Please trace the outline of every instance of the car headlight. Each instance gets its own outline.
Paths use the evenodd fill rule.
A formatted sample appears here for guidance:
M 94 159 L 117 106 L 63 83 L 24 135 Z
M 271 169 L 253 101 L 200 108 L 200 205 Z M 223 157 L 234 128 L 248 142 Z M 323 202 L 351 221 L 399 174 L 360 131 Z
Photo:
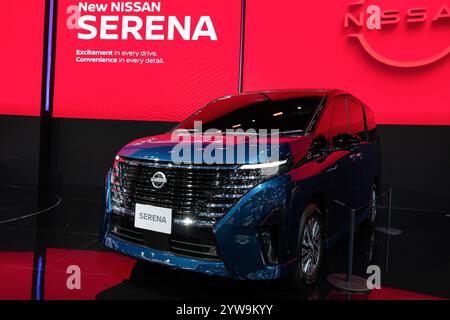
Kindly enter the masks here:
M 279 175 L 288 171 L 291 166 L 291 158 L 280 161 L 270 162 L 258 164 L 246 164 L 239 167 L 239 170 L 247 170 L 252 173 L 266 179 Z

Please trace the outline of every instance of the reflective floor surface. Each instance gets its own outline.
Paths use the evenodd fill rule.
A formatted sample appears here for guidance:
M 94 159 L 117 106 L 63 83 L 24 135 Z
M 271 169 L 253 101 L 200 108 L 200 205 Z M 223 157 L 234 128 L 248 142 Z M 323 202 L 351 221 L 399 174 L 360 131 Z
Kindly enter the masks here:
M 402 230 L 402 235 L 389 238 L 389 254 L 386 256 L 386 235 L 365 229 L 358 230 L 355 240 L 355 274 L 368 277 L 365 273 L 367 266 L 374 264 L 380 266 L 382 288 L 369 293 L 348 295 L 331 287 L 326 280 L 328 274 L 346 272 L 347 258 L 347 239 L 343 238 L 337 245 L 327 252 L 320 279 L 316 287 L 306 292 L 295 292 L 287 289 L 282 281 L 237 281 L 201 275 L 185 271 L 181 271 L 136 260 L 105 249 L 97 241 L 102 211 L 102 190 L 98 188 L 70 186 L 47 187 L 40 190 L 34 186 L 0 185 L 0 299 L 179 299 L 264 298 L 287 299 L 429 299 L 450 298 L 450 252 L 448 248 L 450 241 L 450 218 L 446 213 L 394 208 L 392 212 L 392 226 Z M 80 289 L 71 288 L 71 271 L 74 266 L 81 271 Z M 376 225 L 383 226 L 386 221 L 385 210 L 381 210 Z

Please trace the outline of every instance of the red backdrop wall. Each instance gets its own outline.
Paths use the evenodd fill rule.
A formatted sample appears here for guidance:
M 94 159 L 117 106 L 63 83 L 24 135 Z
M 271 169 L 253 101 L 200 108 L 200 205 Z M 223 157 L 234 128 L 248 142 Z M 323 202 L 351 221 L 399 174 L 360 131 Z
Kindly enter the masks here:
M 450 7 L 450 0 L 374 0 L 366 3 L 360 0 L 310 1 L 286 0 L 279 2 L 264 0 L 247 0 L 244 69 L 244 91 L 304 88 L 340 88 L 350 91 L 368 104 L 374 110 L 379 124 L 413 124 L 450 125 L 450 12 L 443 10 Z M 211 100 L 223 95 L 237 93 L 238 82 L 241 0 L 221 2 L 204 0 L 192 2 L 177 0 L 161 0 L 162 11 L 158 15 L 192 16 L 193 28 L 201 15 L 211 16 L 218 36 L 217 42 L 202 38 L 197 41 L 187 41 L 177 38 L 173 41 L 101 40 L 77 40 L 77 30 L 69 30 L 66 25 L 69 15 L 65 10 L 78 1 L 59 0 L 58 17 L 54 108 L 54 117 L 130 120 L 179 121 Z M 3 45 L 0 53 L 0 114 L 39 115 L 44 9 L 44 0 L 27 0 L 25 4 L 8 1 L 0 14 L 0 29 Z M 148 65 L 81 63 L 75 62 L 75 49 L 106 50 L 154 50 L 165 59 L 165 63 Z M 366 10 L 369 4 L 378 4 L 384 17 L 380 30 L 369 30 L 366 26 Z M 355 37 L 349 35 L 360 34 L 367 40 L 366 47 Z M 413 66 L 437 57 L 441 58 L 427 65 Z M 349 12 L 353 18 L 345 28 L 345 16 Z M 88 3 L 107 3 L 111 0 L 92 0 Z M 363 20 L 359 21 L 359 12 L 363 12 Z M 403 64 L 402 68 L 391 62 Z M 361 5 L 350 5 L 359 1 Z
M 0 52 L 0 114 L 15 115 L 38 116 L 40 112 L 42 69 L 43 40 L 45 0 L 24 0 L 22 1 L 2 1 L 2 8 L 0 11 L 0 37 L 1 41 Z
M 211 16 L 217 36 L 217 41 L 212 41 L 208 38 L 202 37 L 197 40 L 183 40 L 176 34 L 175 40 L 163 40 L 136 40 L 131 37 L 127 40 L 78 40 L 76 30 L 69 30 L 66 26 L 66 21 L 69 16 L 66 12 L 68 6 L 79 3 L 77 1 L 63 0 L 59 2 L 54 107 L 54 117 L 135 120 L 180 121 L 209 101 L 223 95 L 237 92 L 238 84 L 241 4 L 240 0 L 221 2 L 205 0 L 192 1 L 176 0 L 161 1 L 161 12 L 137 14 L 132 12 L 126 15 L 153 15 L 166 16 L 173 15 L 184 21 L 184 16 L 192 16 L 191 34 L 201 15 Z M 79 63 L 75 62 L 75 53 L 77 49 L 88 50 L 155 50 L 164 60 L 164 64 L 151 64 L 143 65 L 121 64 Z M 98 17 L 112 13 L 89 13 Z M 88 1 L 92 3 L 108 3 L 112 1 Z
M 416 61 L 436 56 L 450 47 L 450 21 L 448 17 L 432 22 L 440 8 L 445 5 L 450 9 L 450 0 L 374 0 L 360 6 L 349 6 L 354 0 L 312 1 L 284 0 L 282 4 L 267 0 L 247 0 L 244 89 L 248 91 L 268 89 L 301 88 L 312 88 L 321 87 L 346 89 L 368 104 L 375 112 L 379 124 L 419 124 L 446 125 L 450 124 L 450 59 L 448 55 L 435 63 L 420 67 L 407 68 L 390 66 L 375 59 L 365 51 L 356 38 L 348 37 L 349 34 L 362 32 L 372 47 L 385 58 L 401 61 Z M 349 11 L 357 16 L 358 12 L 366 10 L 368 4 L 378 4 L 382 11 L 398 9 L 400 21 L 395 24 L 381 24 L 381 30 L 370 30 L 366 28 L 344 27 L 344 14 Z M 425 22 L 406 23 L 407 11 L 412 8 L 426 8 L 427 18 Z

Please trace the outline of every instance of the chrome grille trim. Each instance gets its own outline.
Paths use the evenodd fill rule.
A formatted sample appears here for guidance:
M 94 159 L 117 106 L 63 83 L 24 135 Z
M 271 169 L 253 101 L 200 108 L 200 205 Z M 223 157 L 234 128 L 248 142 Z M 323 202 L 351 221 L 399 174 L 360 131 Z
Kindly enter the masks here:
M 215 248 L 215 246 L 200 244 L 194 243 L 183 241 L 175 240 L 171 240 L 171 242 L 176 243 L 187 245 L 194 246 L 196 246 L 208 248 Z
M 173 246 L 171 246 L 171 249 L 175 251 L 180 251 L 185 252 L 189 254 L 198 254 L 198 251 L 188 249 L 184 248 L 177 247 Z M 210 256 L 213 257 L 217 257 L 217 254 L 213 254 L 205 252 L 203 252 L 202 255 Z
M 149 167 L 167 168 L 192 169 L 218 170 L 221 170 L 225 168 L 232 170 L 233 169 L 237 169 L 240 165 L 224 165 L 218 166 L 195 164 L 177 164 L 170 162 L 165 162 L 153 160 L 137 160 L 129 158 L 121 157 L 121 159 L 125 160 L 128 164 L 137 166 L 142 165 Z

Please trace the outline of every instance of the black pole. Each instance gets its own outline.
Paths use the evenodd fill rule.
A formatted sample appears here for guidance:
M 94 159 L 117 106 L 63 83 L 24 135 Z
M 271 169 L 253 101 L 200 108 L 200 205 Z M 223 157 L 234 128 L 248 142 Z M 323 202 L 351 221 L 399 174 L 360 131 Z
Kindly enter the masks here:
M 329 275 L 327 277 L 328 282 L 335 287 L 347 292 L 346 299 L 351 299 L 351 292 L 360 292 L 360 293 L 369 291 L 367 284 L 366 279 L 362 277 L 353 275 L 354 244 L 355 228 L 355 223 L 356 209 L 351 209 L 350 212 L 349 241 L 348 239 L 348 258 L 347 273 L 337 273 Z
M 385 262 L 385 271 L 388 272 L 388 265 L 389 251 L 390 239 L 391 221 L 391 217 L 392 197 L 392 188 L 389 188 L 388 210 L 387 225 L 387 231 L 389 231 L 385 234 L 387 235 L 386 242 Z
M 57 14 L 57 0 L 45 0 L 45 19 L 44 24 L 43 47 L 42 81 L 40 123 L 40 140 L 39 163 L 39 192 L 37 202 L 37 209 L 41 210 L 48 207 L 48 199 L 42 196 L 51 177 L 51 132 L 53 101 L 53 93 L 54 71 L 55 49 Z M 46 260 L 46 237 L 37 230 L 35 242 L 33 267 L 31 299 L 36 300 L 40 300 L 44 299 L 45 270 Z M 48 228 L 49 222 L 46 215 L 38 215 L 36 218 L 36 226 L 38 230 Z
M 40 143 L 39 166 L 39 181 L 40 185 L 47 184 L 51 178 L 51 168 L 50 164 L 51 160 L 51 142 L 52 120 L 53 109 L 54 83 L 54 69 L 56 50 L 56 36 L 57 10 L 58 0 L 46 0 L 45 24 L 44 35 L 42 81 L 40 124 Z
M 350 223 L 349 244 L 348 264 L 347 281 L 350 285 L 352 281 L 353 269 L 353 261 L 354 241 L 355 220 L 355 216 L 356 214 L 355 209 L 351 209 L 350 212 Z
M 244 66 L 244 56 L 245 34 L 245 29 L 246 7 L 246 0 L 241 0 L 241 11 L 240 42 L 239 70 L 238 81 L 238 93 L 242 93 L 243 91 L 243 80 L 244 74 L 243 76 Z

